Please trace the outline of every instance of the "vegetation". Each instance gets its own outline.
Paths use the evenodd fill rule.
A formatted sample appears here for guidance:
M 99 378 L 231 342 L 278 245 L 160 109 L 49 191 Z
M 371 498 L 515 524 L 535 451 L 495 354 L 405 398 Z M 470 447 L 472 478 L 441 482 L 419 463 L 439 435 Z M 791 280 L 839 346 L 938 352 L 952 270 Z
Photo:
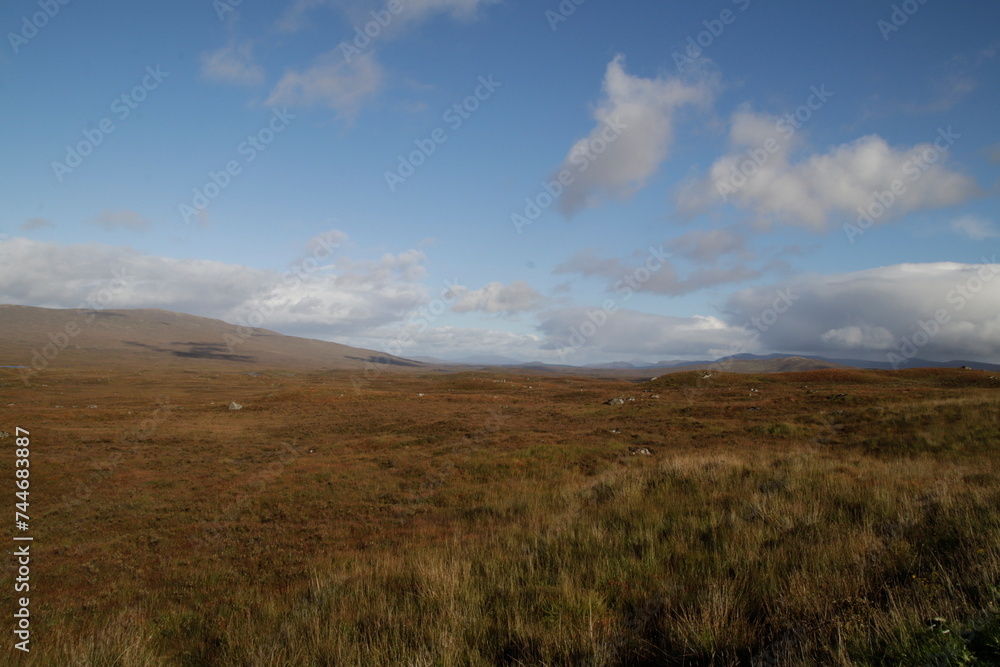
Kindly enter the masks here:
M 31 656 L 0 654 L 12 664 L 63 665 L 953 665 L 1000 665 L 1000 379 L 979 371 L 826 371 L 765 375 L 692 371 L 641 383 L 517 374 L 328 374 L 64 373 L 53 370 L 30 387 L 2 382 L 3 423 L 31 428 L 34 532 L 33 639 Z M 0 605 L 12 609 L 14 566 L 6 563 Z M 9 456 L 2 473 L 13 478 Z

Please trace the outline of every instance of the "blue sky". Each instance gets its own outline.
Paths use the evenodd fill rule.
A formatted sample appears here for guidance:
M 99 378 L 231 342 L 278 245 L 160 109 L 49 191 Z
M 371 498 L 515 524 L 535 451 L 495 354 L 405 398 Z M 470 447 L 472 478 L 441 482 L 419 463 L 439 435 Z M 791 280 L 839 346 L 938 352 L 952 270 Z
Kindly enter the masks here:
M 453 359 L 481 353 L 561 363 L 717 357 L 734 352 L 803 353 L 884 360 L 896 357 L 1000 359 L 1000 215 L 996 212 L 1000 162 L 1000 5 L 984 1 L 798 3 L 720 0 L 716 3 L 476 0 L 329 0 L 180 2 L 157 5 L 16 0 L 0 8 L 0 72 L 3 210 L 0 219 L 0 302 L 52 307 L 165 308 L 396 353 Z

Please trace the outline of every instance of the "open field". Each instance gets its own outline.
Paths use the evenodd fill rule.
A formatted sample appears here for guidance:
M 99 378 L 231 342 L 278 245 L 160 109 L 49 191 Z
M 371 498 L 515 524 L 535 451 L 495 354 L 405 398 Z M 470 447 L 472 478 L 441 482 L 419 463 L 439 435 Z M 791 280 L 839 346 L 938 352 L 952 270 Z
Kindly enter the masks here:
M 767 375 L 683 372 L 646 382 L 508 373 L 352 372 L 52 369 L 25 386 L 12 370 L 0 379 L 0 430 L 31 432 L 32 643 L 29 657 L 4 646 L 0 663 L 42 665 L 600 665 L 999 664 L 1000 652 L 1000 376 L 986 372 L 947 370 L 878 371 L 834 370 Z M 2 570 L 0 603 L 10 624 L 16 566 L 9 555 Z M 0 477 L 12 507 L 14 468 L 11 452 L 0 458 Z

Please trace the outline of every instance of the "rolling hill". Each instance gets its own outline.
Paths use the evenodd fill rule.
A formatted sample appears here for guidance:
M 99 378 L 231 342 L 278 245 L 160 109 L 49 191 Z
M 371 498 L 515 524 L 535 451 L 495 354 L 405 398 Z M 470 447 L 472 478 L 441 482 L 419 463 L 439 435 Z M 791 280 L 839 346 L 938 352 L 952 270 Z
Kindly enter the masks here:
M 102 365 L 178 368 L 205 367 L 238 369 L 275 368 L 320 370 L 362 368 L 368 362 L 401 368 L 425 366 L 420 363 L 381 353 L 329 342 L 284 335 L 262 328 L 244 328 L 218 320 L 158 309 L 102 310 L 53 309 L 0 304 L 0 367 L 26 367 L 39 370 L 55 365 L 71 367 Z

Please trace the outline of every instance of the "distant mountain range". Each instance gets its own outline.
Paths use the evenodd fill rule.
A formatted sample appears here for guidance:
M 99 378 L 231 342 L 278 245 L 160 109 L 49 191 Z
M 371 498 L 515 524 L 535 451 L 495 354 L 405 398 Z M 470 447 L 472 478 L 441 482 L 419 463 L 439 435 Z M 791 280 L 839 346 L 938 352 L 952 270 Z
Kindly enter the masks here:
M 513 358 L 497 355 L 482 355 L 467 357 L 452 362 L 432 357 L 411 357 L 417 361 L 430 364 L 533 368 L 538 369 L 591 369 L 605 371 L 623 371 L 663 369 L 692 369 L 713 366 L 736 372 L 787 372 L 779 369 L 786 366 L 788 370 L 812 370 L 849 367 L 866 369 L 893 370 L 892 363 L 855 359 L 841 359 L 810 355 L 795 355 L 781 354 L 757 355 L 746 353 L 711 360 L 707 359 L 691 361 L 681 360 L 666 360 L 655 362 L 636 361 L 628 362 L 620 361 L 590 364 L 579 366 L 552 364 L 541 362 L 520 362 Z M 896 368 L 959 368 L 963 366 L 985 370 L 1000 371 L 1000 365 L 968 360 L 935 361 L 914 357 Z
M 1000 365 L 968 360 L 935 361 L 919 358 L 913 358 L 904 363 L 897 365 L 895 369 L 916 368 L 959 368 L 964 366 L 981 370 L 1000 371 Z M 894 370 L 893 364 L 887 361 L 883 362 L 855 359 L 846 359 L 830 358 L 819 356 L 799 355 L 798 358 L 842 366 L 867 369 Z M 699 366 L 707 364 L 724 362 L 728 360 L 745 360 L 764 361 L 788 358 L 790 355 L 776 354 L 764 355 L 740 354 L 722 358 L 713 362 L 702 361 L 690 362 L 676 362 L 666 364 L 672 366 Z
M 526 363 L 501 355 L 474 355 L 453 362 L 430 357 L 404 358 L 325 341 L 289 336 L 261 328 L 247 329 L 218 320 L 158 309 L 104 310 L 51 309 L 0 304 L 0 368 L 13 372 L 44 369 L 50 366 L 87 366 L 119 364 L 181 368 L 280 368 L 308 370 L 369 368 L 374 363 L 381 369 L 405 369 L 517 368 L 536 372 L 638 378 L 652 374 L 707 368 L 733 372 L 785 372 L 848 367 L 878 369 L 892 369 L 888 362 L 806 356 L 740 354 L 715 360 L 642 362 L 616 362 L 578 366 L 551 364 L 535 361 Z M 903 367 L 969 367 L 1000 372 L 1000 365 L 967 360 L 939 361 L 912 358 Z

